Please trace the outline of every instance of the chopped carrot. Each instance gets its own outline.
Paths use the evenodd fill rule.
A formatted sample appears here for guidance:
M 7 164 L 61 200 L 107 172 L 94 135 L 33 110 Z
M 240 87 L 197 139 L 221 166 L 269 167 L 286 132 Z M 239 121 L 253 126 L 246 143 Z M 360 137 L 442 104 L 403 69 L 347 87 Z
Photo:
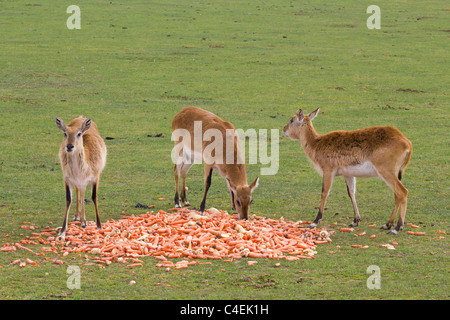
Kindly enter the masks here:
M 125 266 L 128 268 L 139 267 L 143 267 L 143 264 L 141 263 L 136 263 L 132 264 Z
M 287 221 L 283 218 L 275 219 L 253 215 L 247 220 L 237 220 L 237 214 L 230 215 L 224 211 L 216 209 L 208 209 L 205 215 L 200 215 L 198 211 L 185 208 L 169 211 L 148 212 L 140 215 L 122 216 L 117 220 L 112 219 L 102 224 L 103 229 L 98 230 L 94 222 L 89 223 L 84 229 L 77 223 L 69 223 L 65 238 L 62 242 L 57 239 L 57 228 L 45 227 L 40 231 L 33 230 L 33 239 L 29 236 L 13 245 L 7 244 L 0 247 L 1 251 L 13 251 L 20 249 L 34 251 L 22 245 L 40 245 L 39 255 L 55 264 L 64 264 L 60 257 L 65 257 L 72 253 L 79 253 L 71 258 L 77 257 L 103 266 L 116 262 L 121 262 L 129 268 L 143 266 L 143 257 L 153 256 L 158 260 L 156 267 L 182 269 L 198 264 L 210 264 L 210 262 L 201 262 L 195 259 L 204 259 L 230 261 L 244 257 L 272 259 L 283 259 L 290 261 L 314 258 L 315 248 L 319 245 L 331 242 L 330 236 L 336 231 L 327 232 L 324 228 L 312 229 L 302 227 L 306 222 Z M 176 262 L 166 260 L 170 258 L 187 259 Z M 47 253 L 53 253 L 57 258 L 48 258 Z
M 0 248 L 0 252 L 7 252 L 16 251 L 16 247 L 12 246 L 8 246 Z
M 424 232 L 417 232 L 407 231 L 408 234 L 412 235 L 423 236 L 427 234 Z

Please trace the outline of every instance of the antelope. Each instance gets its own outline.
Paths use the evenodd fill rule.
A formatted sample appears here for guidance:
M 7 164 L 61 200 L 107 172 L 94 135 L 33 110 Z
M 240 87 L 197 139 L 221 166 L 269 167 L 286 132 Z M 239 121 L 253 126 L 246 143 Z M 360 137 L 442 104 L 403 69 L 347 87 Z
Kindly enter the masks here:
M 62 228 L 59 232 L 59 237 L 63 239 L 67 230 L 68 216 L 72 200 L 72 189 L 75 185 L 77 200 L 77 209 L 75 214 L 74 221 L 80 221 L 83 228 L 87 225 L 84 202 L 86 186 L 90 183 L 92 186 L 92 198 L 95 208 L 97 229 L 102 229 L 98 210 L 97 197 L 100 175 L 105 166 L 107 151 L 106 146 L 98 131 L 96 124 L 90 119 L 81 116 L 69 122 L 67 127 L 60 118 L 56 117 L 56 125 L 65 135 L 60 147 L 59 154 L 62 170 L 66 196 L 66 206 L 65 217 Z
M 189 170 L 194 163 L 204 163 L 204 192 L 202 201 L 200 205 L 200 213 L 204 214 L 207 193 L 210 187 L 213 168 L 226 179 L 232 207 L 238 214 L 239 219 L 248 219 L 249 206 L 252 202 L 252 193 L 259 184 L 259 177 L 248 186 L 245 165 L 242 160 L 238 136 L 233 125 L 212 113 L 196 107 L 186 107 L 174 116 L 172 123 L 172 138 L 175 142 L 175 156 L 174 160 L 175 188 L 174 204 L 176 208 L 181 208 L 179 193 L 179 176 L 181 180 L 181 200 L 185 206 L 190 206 L 186 196 L 186 178 Z M 224 138 L 227 142 L 208 154 L 208 150 L 212 148 L 213 144 Z M 216 133 L 214 141 L 208 140 L 207 135 L 212 132 Z
M 407 206 L 407 197 L 408 191 L 401 182 L 402 175 L 411 158 L 412 152 L 412 143 L 396 128 L 389 126 L 376 126 L 353 131 L 333 131 L 322 135 L 317 133 L 312 125 L 312 121 L 319 112 L 319 108 L 305 116 L 300 108 L 283 130 L 285 136 L 295 140 L 299 140 L 307 156 L 323 179 L 320 207 L 316 219 L 309 225 L 313 229 L 322 219 L 326 200 L 329 193 L 335 176 L 344 176 L 348 194 L 352 202 L 354 213 L 354 221 L 348 226 L 353 227 L 357 226 L 360 220 L 360 216 L 355 198 L 356 186 L 356 177 L 380 177 L 392 190 L 394 194 L 394 208 L 389 220 L 381 229 L 390 230 L 393 226 L 398 211 L 399 217 L 396 227 L 388 234 L 397 234 L 403 227 Z

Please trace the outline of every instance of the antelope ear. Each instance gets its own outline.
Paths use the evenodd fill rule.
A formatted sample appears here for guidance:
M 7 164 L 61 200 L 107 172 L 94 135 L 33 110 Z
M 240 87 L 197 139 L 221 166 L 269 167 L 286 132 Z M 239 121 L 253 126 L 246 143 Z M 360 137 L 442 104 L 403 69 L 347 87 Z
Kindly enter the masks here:
M 61 131 L 66 132 L 67 130 L 66 126 L 63 121 L 63 120 L 58 117 L 56 117 L 55 122 L 57 126 Z
M 297 111 L 297 120 L 301 122 L 303 121 L 304 117 L 303 111 L 300 109 Z
M 259 183 L 259 177 L 258 177 L 250 184 L 249 188 L 250 187 L 251 192 L 252 192 L 258 187 Z
M 236 186 L 227 178 L 226 177 L 227 184 L 229 189 L 234 193 L 238 192 L 236 190 Z
M 311 120 L 312 120 L 316 117 L 319 112 L 320 108 L 317 108 L 317 109 L 309 114 L 310 121 Z
M 90 118 L 89 118 L 85 120 L 82 125 L 80 129 L 80 130 L 82 134 L 90 128 L 92 122 Z

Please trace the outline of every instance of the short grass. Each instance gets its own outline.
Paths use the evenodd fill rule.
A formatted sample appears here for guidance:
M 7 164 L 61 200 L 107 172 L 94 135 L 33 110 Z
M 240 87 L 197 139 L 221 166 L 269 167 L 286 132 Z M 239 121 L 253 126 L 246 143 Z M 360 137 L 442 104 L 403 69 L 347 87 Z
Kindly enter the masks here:
M 140 1 L 78 1 L 81 11 L 81 30 L 68 30 L 66 8 L 72 3 L 49 1 L 0 1 L 0 111 L 0 244 L 18 241 L 30 232 L 20 229 L 22 222 L 31 222 L 40 227 L 62 224 L 65 203 L 61 171 L 57 154 L 62 135 L 53 122 L 56 115 L 67 121 L 81 114 L 91 117 L 107 139 L 108 163 L 102 177 L 99 191 L 101 219 L 118 219 L 124 209 L 130 215 L 144 212 L 134 207 L 138 202 L 157 205 L 155 210 L 171 208 L 174 186 L 171 158 L 171 118 L 184 106 L 193 105 L 208 109 L 243 129 L 281 129 L 300 106 L 308 113 L 319 106 L 322 113 L 313 121 L 319 132 L 379 125 L 395 125 L 413 142 L 413 158 L 402 180 L 409 191 L 407 221 L 420 225 L 425 237 L 410 236 L 404 231 L 395 237 L 367 226 L 375 222 L 379 227 L 387 221 L 393 206 L 393 195 L 380 179 L 359 179 L 357 198 L 362 217 L 361 230 L 368 233 L 363 237 L 337 232 L 331 244 L 319 246 L 316 260 L 283 263 L 276 269 L 273 261 L 261 259 L 256 266 L 248 267 L 244 260 L 231 263 L 215 261 L 210 265 L 198 265 L 185 270 L 169 272 L 154 267 L 156 260 L 148 258 L 143 269 L 131 270 L 115 264 L 103 269 L 93 266 L 81 266 L 81 289 L 68 290 L 66 265 L 80 261 L 70 255 L 62 267 L 42 259 L 40 268 L 9 266 L 11 260 L 30 256 L 24 251 L 0 254 L 0 299 L 191 299 L 448 299 L 448 239 L 438 240 L 437 230 L 449 231 L 449 78 L 448 5 L 441 1 L 377 2 L 381 9 L 381 30 L 368 30 L 366 25 L 368 1 L 314 1 L 292 2 L 271 0 L 262 2 L 234 1 Z M 262 176 L 250 211 L 259 215 L 296 220 L 313 220 L 320 200 L 321 179 L 306 159 L 299 143 L 280 137 L 279 171 L 276 175 Z M 323 227 L 337 223 L 335 230 L 350 223 L 353 215 L 343 179 L 337 178 L 328 201 Z M 215 173 L 207 205 L 230 210 L 225 181 Z M 188 181 L 190 202 L 198 206 L 203 190 L 202 166 L 193 166 Z M 366 284 L 369 265 L 378 265 L 381 271 L 381 289 L 368 289 Z M 248 165 L 249 181 L 259 175 L 262 164 Z M 377 246 L 394 241 L 400 243 L 393 251 Z M 93 204 L 87 204 L 88 219 L 94 220 Z M 358 243 L 371 245 L 364 250 L 349 246 Z M 148 137 L 162 132 L 162 137 Z

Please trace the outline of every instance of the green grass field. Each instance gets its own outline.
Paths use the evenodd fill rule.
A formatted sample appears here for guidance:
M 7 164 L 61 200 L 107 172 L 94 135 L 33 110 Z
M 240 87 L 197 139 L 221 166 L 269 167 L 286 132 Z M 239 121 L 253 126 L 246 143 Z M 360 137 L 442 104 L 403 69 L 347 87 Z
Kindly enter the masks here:
M 368 1 L 228 1 L 224 2 L 198 1 L 49 1 L 0 1 L 0 245 L 17 242 L 30 232 L 19 227 L 28 221 L 40 227 L 62 224 L 66 204 L 58 153 L 62 135 L 53 121 L 59 115 L 66 123 L 82 114 L 96 122 L 103 137 L 107 137 L 108 158 L 99 189 L 100 215 L 103 221 L 120 218 L 123 211 L 136 215 L 147 211 L 134 207 L 138 202 L 157 205 L 154 210 L 171 209 L 174 190 L 171 131 L 171 119 L 182 107 L 192 105 L 209 110 L 242 129 L 282 129 L 299 107 L 309 112 L 320 106 L 321 112 L 313 122 L 318 133 L 341 129 L 348 130 L 377 125 L 393 125 L 413 142 L 413 156 L 402 180 L 409 191 L 406 221 L 419 225 L 426 237 L 408 236 L 409 225 L 396 237 L 368 224 L 383 225 L 389 217 L 394 203 L 391 190 L 379 179 L 358 179 L 356 195 L 362 218 L 359 229 L 368 233 L 363 238 L 337 231 L 331 244 L 319 245 L 316 260 L 283 261 L 280 268 L 273 267 L 276 261 L 260 259 L 256 266 L 248 267 L 245 259 L 230 263 L 220 261 L 169 272 L 154 267 L 157 259 L 147 258 L 142 269 L 130 270 L 117 263 L 104 269 L 94 266 L 81 266 L 81 289 L 69 290 L 66 285 L 68 260 L 61 267 L 36 256 L 39 267 L 8 265 L 14 259 L 31 257 L 27 251 L 0 254 L 0 299 L 243 299 L 449 299 L 449 243 L 447 237 L 440 240 L 436 230 L 449 231 L 450 108 L 449 97 L 449 5 L 443 1 L 378 1 L 381 12 L 381 29 L 369 30 L 366 25 Z M 320 202 L 321 178 L 308 161 L 298 142 L 283 138 L 280 130 L 278 174 L 261 177 L 250 213 L 274 218 L 313 221 Z M 348 225 L 354 216 L 343 177 L 336 179 L 329 197 L 322 226 L 334 231 Z M 214 173 L 206 206 L 231 210 L 225 180 Z M 199 206 L 203 192 L 203 168 L 199 165 L 192 168 L 188 177 L 188 197 L 193 206 Z M 81 8 L 81 30 L 68 30 L 66 7 L 75 3 Z M 381 289 L 367 289 L 369 265 L 379 266 L 381 273 Z M 264 164 L 247 165 L 249 181 L 253 181 Z M 88 220 L 94 220 L 94 207 L 90 202 L 86 207 Z M 396 250 L 388 250 L 378 245 L 397 242 Z M 363 251 L 349 245 L 362 243 L 371 246 Z M 148 137 L 160 133 L 162 137 Z

